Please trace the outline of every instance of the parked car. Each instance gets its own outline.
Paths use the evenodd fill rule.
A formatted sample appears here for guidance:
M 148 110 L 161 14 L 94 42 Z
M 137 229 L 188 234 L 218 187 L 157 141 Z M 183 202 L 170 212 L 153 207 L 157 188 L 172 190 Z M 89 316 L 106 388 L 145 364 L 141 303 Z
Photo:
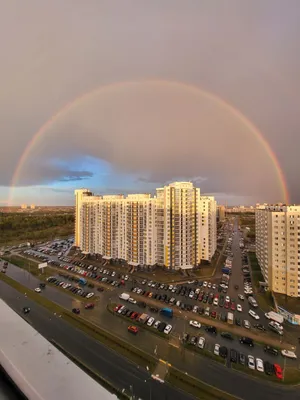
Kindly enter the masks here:
M 220 349 L 220 345 L 219 344 L 215 344 L 214 350 L 214 354 L 218 356 L 220 355 L 219 351 Z
M 281 352 L 282 356 L 293 359 L 297 359 L 297 355 L 292 351 L 287 350 L 283 349 Z
M 197 321 L 193 320 L 190 320 L 189 322 L 190 326 L 194 326 L 192 327 L 199 328 L 200 330 L 201 326 L 201 323 Z
M 253 370 L 255 370 L 255 360 L 253 356 L 252 355 L 248 355 L 248 367 Z
M 264 351 L 272 355 L 277 356 L 278 354 L 278 350 L 275 348 L 267 345 L 264 347 Z

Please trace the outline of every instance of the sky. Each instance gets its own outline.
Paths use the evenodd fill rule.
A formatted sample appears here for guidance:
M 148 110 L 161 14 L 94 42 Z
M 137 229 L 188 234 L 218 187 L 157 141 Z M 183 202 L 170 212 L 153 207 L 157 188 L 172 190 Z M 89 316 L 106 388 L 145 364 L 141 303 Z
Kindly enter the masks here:
M 119 193 L 154 192 L 156 188 L 176 180 L 192 181 L 205 194 L 214 195 L 218 202 L 230 205 L 284 201 L 283 191 L 274 162 L 258 138 L 254 128 L 263 135 L 277 159 L 285 179 L 291 202 L 300 204 L 300 187 L 298 178 L 300 138 L 299 130 L 300 56 L 299 48 L 300 26 L 300 0 L 225 0 L 121 0 L 63 0 L 0 0 L 0 44 L 1 52 L 0 75 L 0 205 L 30 203 L 41 205 L 73 205 L 75 188 L 87 187 L 98 194 Z M 23 153 L 34 136 L 47 123 L 46 127 L 23 161 L 19 171 L 15 174 Z

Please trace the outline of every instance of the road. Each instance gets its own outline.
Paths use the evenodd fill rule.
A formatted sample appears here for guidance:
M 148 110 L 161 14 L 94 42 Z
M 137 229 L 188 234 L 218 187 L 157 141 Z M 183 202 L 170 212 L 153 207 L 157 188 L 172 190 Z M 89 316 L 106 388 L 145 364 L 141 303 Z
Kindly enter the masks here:
M 73 327 L 58 317 L 53 315 L 42 307 L 22 295 L 14 289 L 0 281 L 0 290 L 2 299 L 19 314 L 22 308 L 25 304 L 31 308 L 31 312 L 26 317 L 29 323 L 41 334 L 49 340 L 53 340 L 88 366 L 106 379 L 113 383 L 113 385 L 121 390 L 125 388 L 127 393 L 134 393 L 134 395 L 142 399 L 159 399 L 190 400 L 194 398 L 186 394 L 167 384 L 161 384 L 151 378 L 148 372 L 107 348 L 103 345 Z

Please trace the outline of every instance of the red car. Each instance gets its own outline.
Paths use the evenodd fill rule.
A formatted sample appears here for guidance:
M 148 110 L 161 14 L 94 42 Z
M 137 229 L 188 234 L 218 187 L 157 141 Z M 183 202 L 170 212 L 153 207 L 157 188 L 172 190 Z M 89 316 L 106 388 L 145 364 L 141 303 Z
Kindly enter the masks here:
M 231 310 L 234 311 L 235 311 L 236 307 L 234 301 L 231 305 Z
M 93 309 L 95 306 L 95 304 L 93 303 L 88 303 L 85 305 L 85 309 Z
M 134 326 L 130 325 L 129 327 L 128 325 L 128 331 L 132 333 L 137 334 L 139 330 L 136 326 Z
M 201 294 L 198 296 L 198 300 L 201 301 L 203 300 L 203 294 Z
M 114 308 L 114 312 L 116 312 L 120 309 L 122 305 L 118 304 L 120 305 L 118 305 Z
M 212 311 L 211 314 L 211 316 L 212 318 L 216 318 L 216 311 Z
M 230 305 L 229 301 L 228 303 L 227 301 L 224 306 L 227 310 L 228 309 Z
M 130 318 L 133 319 L 135 319 L 138 314 L 137 312 L 134 312 L 131 316 Z
M 283 379 L 283 375 L 282 368 L 281 369 L 280 365 L 276 364 L 274 364 L 274 370 L 277 378 L 279 379 Z

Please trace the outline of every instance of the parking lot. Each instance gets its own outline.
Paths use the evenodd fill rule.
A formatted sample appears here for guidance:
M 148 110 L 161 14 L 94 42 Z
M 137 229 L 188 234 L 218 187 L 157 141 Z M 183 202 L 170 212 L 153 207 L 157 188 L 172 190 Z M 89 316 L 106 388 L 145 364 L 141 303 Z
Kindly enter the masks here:
M 122 311 L 128 320 L 128 326 L 132 325 L 143 313 L 148 315 L 144 322 L 148 330 L 159 328 L 160 324 L 163 333 L 168 324 L 172 326 L 165 335 L 178 341 L 179 345 L 183 344 L 189 349 L 193 351 L 205 350 L 221 358 L 226 352 L 225 363 L 229 368 L 232 363 L 239 362 L 252 370 L 251 357 L 254 356 L 254 367 L 257 368 L 256 358 L 263 360 L 262 367 L 270 372 L 269 366 L 264 361 L 274 364 L 277 360 L 282 367 L 283 360 L 280 354 L 276 356 L 264 351 L 264 346 L 256 344 L 251 348 L 240 342 L 240 336 L 232 335 L 226 335 L 226 328 L 216 330 L 213 334 L 210 327 L 216 320 L 228 324 L 228 331 L 233 323 L 235 326 L 246 327 L 249 331 L 259 332 L 266 337 L 278 339 L 279 334 L 269 329 L 268 325 L 270 321 L 265 318 L 263 311 L 249 303 L 248 297 L 252 297 L 251 286 L 251 275 L 247 272 L 248 264 L 246 252 L 243 252 L 243 242 L 236 225 L 230 234 L 226 250 L 227 258 L 225 267 L 230 267 L 230 273 L 224 274 L 220 277 L 205 281 L 197 280 L 191 280 L 181 284 L 165 284 L 145 279 L 141 279 L 113 269 L 106 260 L 102 261 L 103 265 L 99 267 L 90 265 L 87 260 L 74 261 L 70 256 L 46 254 L 35 249 L 31 250 L 29 255 L 39 259 L 60 270 L 51 283 L 75 294 L 84 297 L 98 289 L 96 284 L 103 283 L 111 287 L 113 291 L 109 294 L 111 302 L 119 304 L 119 308 L 116 313 L 123 307 Z M 158 313 L 161 308 L 171 308 L 179 311 L 171 320 L 167 317 Z M 118 298 L 123 291 L 138 299 L 136 303 L 121 302 Z M 190 313 L 194 314 L 196 323 L 198 315 L 207 319 L 198 327 L 189 322 L 193 320 Z M 106 307 L 107 303 L 97 304 L 95 310 L 92 315 L 96 315 L 98 307 Z M 147 307 L 148 301 L 155 301 L 156 305 Z M 294 360 L 287 360 L 288 364 L 295 363 Z M 78 308 L 83 309 L 85 304 L 81 304 Z M 261 370 L 260 360 L 257 367 Z M 81 277 L 86 281 L 80 283 Z M 137 327 L 143 327 L 140 322 Z

